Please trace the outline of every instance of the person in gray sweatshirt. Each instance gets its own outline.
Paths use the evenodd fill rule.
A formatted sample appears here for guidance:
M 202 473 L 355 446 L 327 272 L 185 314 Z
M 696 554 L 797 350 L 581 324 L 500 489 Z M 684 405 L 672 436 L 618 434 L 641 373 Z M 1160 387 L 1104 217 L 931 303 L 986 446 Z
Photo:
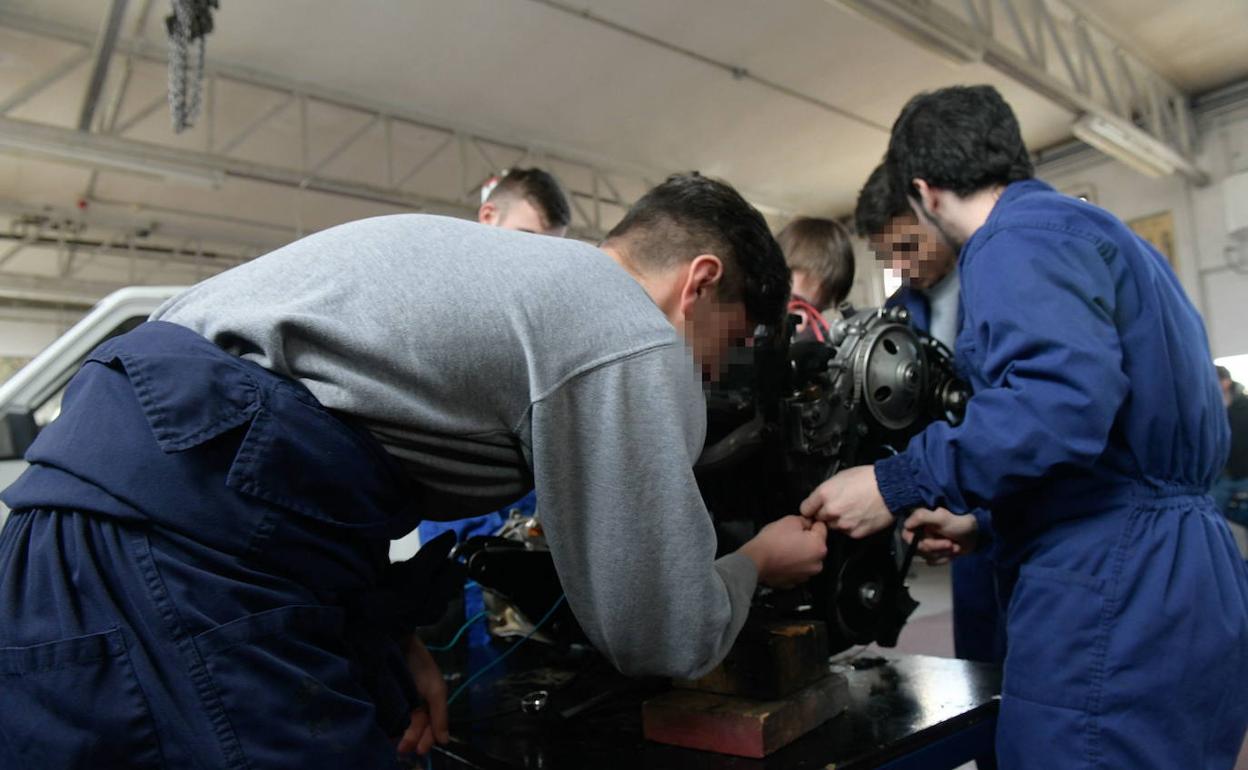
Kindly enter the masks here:
M 143 765 L 158 750 L 164 761 L 178 767 L 384 766 L 396 750 L 424 752 L 448 738 L 445 685 L 427 650 L 407 633 L 427 585 L 386 562 L 386 544 L 424 519 L 450 520 L 493 510 L 536 486 L 546 534 L 568 603 L 594 645 L 624 673 L 693 677 L 723 659 L 745 621 L 756 582 L 790 586 L 819 572 L 826 552 L 826 527 L 796 515 L 777 520 L 735 553 L 716 559 L 715 535 L 691 471 L 705 440 L 704 378 L 715 378 L 722 356 L 760 323 L 779 322 L 789 295 L 789 270 L 761 215 L 723 182 L 692 174 L 673 176 L 640 199 L 598 247 L 436 216 L 398 215 L 353 222 L 314 234 L 192 287 L 160 308 L 148 323 L 97 348 L 68 390 L 61 417 L 44 430 L 27 455 L 32 467 L 3 496 L 14 512 L 0 537 L 0 668 L 8 678 L 0 700 L 1 766 Z

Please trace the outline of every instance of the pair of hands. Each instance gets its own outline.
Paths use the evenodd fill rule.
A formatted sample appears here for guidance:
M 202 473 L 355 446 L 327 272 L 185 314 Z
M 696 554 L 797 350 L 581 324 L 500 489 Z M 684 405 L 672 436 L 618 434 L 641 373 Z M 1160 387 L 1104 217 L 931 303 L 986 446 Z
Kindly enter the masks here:
M 769 524 L 740 550 L 751 557 L 757 566 L 760 582 L 775 587 L 787 587 L 807 580 L 820 572 L 826 553 L 827 531 L 837 531 L 859 540 L 892 525 L 894 518 L 880 495 L 873 466 L 862 466 L 843 471 L 820 485 L 800 505 L 800 516 L 786 516 Z M 916 552 L 930 564 L 941 564 L 976 548 L 977 524 L 973 516 L 954 514 L 943 508 L 933 510 L 919 508 L 909 516 L 904 525 L 903 537 L 908 544 L 920 528 L 925 532 Z
M 803 516 L 826 523 L 830 530 L 839 531 L 855 539 L 863 538 L 892 525 L 894 520 L 879 491 L 873 466 L 868 465 L 849 469 L 822 483 L 801 504 L 800 511 Z M 923 537 L 917 548 L 918 555 L 931 565 L 943 564 L 956 557 L 974 550 L 978 536 L 978 525 L 974 516 L 955 514 L 944 508 L 931 509 L 917 509 L 909 515 L 903 525 L 903 538 L 908 545 L 921 529 Z
M 799 584 L 820 573 L 827 553 L 828 530 L 841 532 L 858 540 L 890 526 L 894 519 L 881 497 L 872 466 L 862 466 L 843 471 L 816 488 L 800 505 L 800 516 L 786 516 L 767 525 L 740 549 L 757 567 L 760 582 L 777 588 Z M 436 663 L 419 638 L 412 637 L 407 648 L 408 665 L 424 705 L 411 711 L 411 720 L 397 747 L 401 754 L 427 754 L 435 743 L 444 744 L 449 740 L 446 684 Z M 915 510 L 905 521 L 903 537 L 909 544 L 919 529 L 925 530 L 917 553 L 930 564 L 940 564 L 974 549 L 978 528 L 973 515 L 956 515 L 942 508 L 933 510 Z

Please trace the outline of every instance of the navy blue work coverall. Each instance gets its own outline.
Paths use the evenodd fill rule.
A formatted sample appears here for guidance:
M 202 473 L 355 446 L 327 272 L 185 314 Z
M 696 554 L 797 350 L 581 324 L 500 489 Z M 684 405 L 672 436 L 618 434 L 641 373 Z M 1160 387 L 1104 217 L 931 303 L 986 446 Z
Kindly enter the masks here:
M 1163 258 L 1109 213 L 1032 180 L 1010 184 L 959 256 L 963 320 L 955 353 L 974 390 L 962 425 L 932 424 L 903 453 L 875 464 L 877 480 L 888 509 L 900 514 L 915 506 L 992 509 L 1006 606 L 1008 643 L 997 739 L 1002 768 L 1204 768 L 1226 770 L 1234 765 L 1248 720 L 1248 572 L 1207 490 L 1227 458 L 1228 428 L 1201 320 Z
M 0 768 L 364 768 L 396 766 L 395 744 L 417 699 L 397 641 L 404 614 L 403 591 L 386 587 L 388 540 L 415 528 L 414 497 L 396 465 L 372 436 L 324 409 L 302 385 L 228 354 L 188 329 L 153 321 L 98 347 L 70 383 L 59 418 L 43 430 L 26 455 L 32 466 L 2 495 L 13 511 L 0 535 Z M 419 581 L 409 592 L 413 606 L 422 596 Z
M 981 508 L 973 512 L 979 525 L 979 548 L 950 562 L 953 614 L 954 654 L 961 659 L 1000 664 L 1005 654 L 1004 624 L 998 603 L 996 579 L 991 549 L 991 515 Z M 886 307 L 902 306 L 907 309 L 916 328 L 926 332 L 930 327 L 930 306 L 924 293 L 903 285 L 885 302 Z

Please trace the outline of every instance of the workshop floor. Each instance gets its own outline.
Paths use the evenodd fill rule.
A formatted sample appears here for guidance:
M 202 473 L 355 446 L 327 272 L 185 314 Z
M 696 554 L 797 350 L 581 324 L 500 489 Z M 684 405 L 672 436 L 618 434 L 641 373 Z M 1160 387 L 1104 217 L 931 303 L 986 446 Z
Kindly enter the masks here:
M 914 568 L 910 584 L 912 594 L 920 605 L 902 631 L 897 646 L 897 650 L 909 653 L 953 657 L 952 618 L 950 583 L 950 573 L 948 567 L 930 567 L 919 562 Z M 1248 738 L 1247 736 L 1234 770 L 1248 770 Z M 973 763 L 964 766 L 957 770 L 974 770 Z

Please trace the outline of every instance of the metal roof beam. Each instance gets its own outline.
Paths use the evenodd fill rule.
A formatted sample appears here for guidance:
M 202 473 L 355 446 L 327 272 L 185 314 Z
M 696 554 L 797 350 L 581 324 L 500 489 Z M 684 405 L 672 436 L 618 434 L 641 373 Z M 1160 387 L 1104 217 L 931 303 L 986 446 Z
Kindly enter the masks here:
M 675 169 L 660 169 L 640 164 L 625 162 L 562 146 L 558 146 L 468 123 L 424 114 L 399 105 L 362 98 L 356 95 L 247 68 L 209 60 L 205 65 L 207 95 L 205 119 L 209 136 L 214 133 L 215 110 L 221 109 L 216 80 L 223 79 L 271 91 L 275 97 L 293 97 L 299 102 L 301 131 L 305 133 L 307 102 L 312 101 L 330 106 L 378 116 L 390 123 L 402 123 L 421 130 L 462 137 L 464 141 L 489 144 L 523 157 L 539 155 L 548 163 L 575 168 L 592 179 L 595 174 L 640 180 L 664 178 Z M 90 32 L 57 21 L 0 8 L 0 27 L 89 47 L 93 39 Z M 164 47 L 145 40 L 122 38 L 116 44 L 116 53 L 140 60 L 163 64 L 167 62 L 167 53 Z M 410 194 L 402 193 L 386 180 L 365 195 L 355 196 L 347 186 L 335 184 L 321 191 L 404 206 Z M 786 206 L 763 199 L 743 189 L 741 193 L 765 214 L 791 216 Z M 443 191 L 436 197 L 463 210 L 471 196 L 461 191 Z M 595 239 L 603 234 L 590 219 L 571 228 L 572 234 Z M 593 191 L 570 189 L 569 194 L 593 198 Z M 307 153 L 308 137 L 301 138 L 302 152 Z M 314 164 L 305 160 L 301 170 L 310 170 Z M 478 152 L 489 157 L 480 144 L 476 144 Z M 210 144 L 206 149 L 224 156 Z M 261 123 L 272 115 L 261 115 Z M 410 181 L 410 173 L 399 179 Z M 467 177 L 467 169 L 461 169 L 461 175 Z
M 0 102 L 0 115 L 6 114 L 24 104 L 71 72 L 84 62 L 90 58 L 90 52 L 83 50 L 75 53 L 25 85 L 2 102 Z
M 1118 131 L 1136 144 L 1163 150 L 1167 164 L 1197 184 L 1206 184 L 1209 176 L 1197 166 L 1190 111 L 1186 97 L 1173 84 L 1130 53 L 1109 33 L 1065 0 L 984 0 L 981 5 L 972 0 L 937 2 L 930 0 L 827 0 L 872 18 L 930 48 L 939 42 L 941 52 L 952 60 L 967 63 L 978 59 L 1081 117 L 1092 116 L 1113 124 Z M 1004 31 L 991 22 L 994 10 L 1009 21 Z M 1107 75 L 1113 62 L 1121 78 L 1112 81 Z
M 0 298 L 30 302 L 34 302 L 91 306 L 105 296 L 125 286 L 123 283 L 111 283 L 46 277 L 12 273 L 0 272 Z
M 81 132 L 90 130 L 102 92 L 119 35 L 128 0 L 111 0 L 109 11 L 92 50 L 93 66 L 81 107 L 78 122 L 78 128 Z
M 83 134 L 71 129 L 0 117 L 0 151 L 74 162 L 85 162 L 107 168 L 169 179 L 204 182 L 217 175 L 348 196 L 408 209 L 463 217 L 475 214 L 475 209 L 462 204 L 361 183 L 307 175 L 296 169 L 252 162 L 217 154 L 198 152 L 108 135 Z

